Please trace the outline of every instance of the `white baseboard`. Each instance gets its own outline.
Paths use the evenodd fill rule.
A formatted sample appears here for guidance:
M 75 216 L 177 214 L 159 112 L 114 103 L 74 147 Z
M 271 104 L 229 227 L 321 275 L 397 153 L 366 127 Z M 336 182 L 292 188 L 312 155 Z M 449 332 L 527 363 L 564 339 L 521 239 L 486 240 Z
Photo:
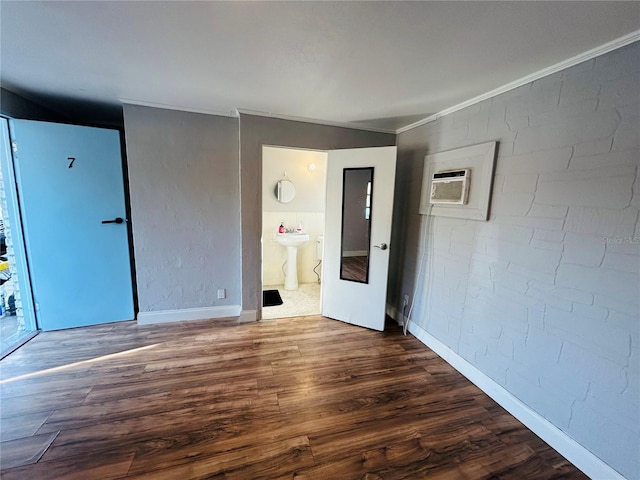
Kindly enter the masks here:
M 404 317 L 397 309 L 397 308 L 391 305 L 387 304 L 386 305 L 386 314 L 395 320 L 398 324 L 398 325 L 403 326 L 405 318 Z
M 238 305 L 229 305 L 227 306 L 221 306 L 181 309 L 175 310 L 170 310 L 147 312 L 139 312 L 137 316 L 137 323 L 142 325 L 186 321 L 200 320 L 218 318 L 238 317 L 242 308 Z
M 409 324 L 408 330 L 427 346 L 447 362 L 542 439 L 592 479 L 625 480 L 623 476 L 568 435 L 510 393 L 503 387 L 487 376 L 417 324 L 413 322 Z
M 242 310 L 239 317 L 239 322 L 237 323 L 246 323 L 253 322 L 257 321 L 257 310 Z

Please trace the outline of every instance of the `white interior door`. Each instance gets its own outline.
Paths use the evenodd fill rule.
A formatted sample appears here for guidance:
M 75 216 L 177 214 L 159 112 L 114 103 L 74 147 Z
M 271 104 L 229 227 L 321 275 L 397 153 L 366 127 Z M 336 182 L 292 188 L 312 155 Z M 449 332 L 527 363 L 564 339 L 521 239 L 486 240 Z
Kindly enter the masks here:
M 396 162 L 396 146 L 329 151 L 327 163 L 327 187 L 323 265 L 322 315 L 349 323 L 381 331 L 385 328 L 386 298 Z

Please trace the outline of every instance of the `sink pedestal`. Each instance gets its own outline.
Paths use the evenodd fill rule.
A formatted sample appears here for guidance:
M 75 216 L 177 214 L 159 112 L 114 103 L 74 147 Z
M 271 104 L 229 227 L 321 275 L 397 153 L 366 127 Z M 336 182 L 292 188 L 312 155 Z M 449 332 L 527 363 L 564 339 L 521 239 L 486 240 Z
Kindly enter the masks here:
M 301 232 L 296 232 L 294 233 L 280 233 L 276 235 L 276 242 L 286 247 L 287 251 L 287 263 L 285 275 L 285 282 L 284 286 L 285 290 L 298 290 L 297 261 L 297 250 L 299 246 L 305 243 L 309 240 L 309 235 Z
M 287 261 L 284 286 L 285 290 L 298 290 L 297 260 L 297 252 L 298 248 L 294 246 L 287 246 Z

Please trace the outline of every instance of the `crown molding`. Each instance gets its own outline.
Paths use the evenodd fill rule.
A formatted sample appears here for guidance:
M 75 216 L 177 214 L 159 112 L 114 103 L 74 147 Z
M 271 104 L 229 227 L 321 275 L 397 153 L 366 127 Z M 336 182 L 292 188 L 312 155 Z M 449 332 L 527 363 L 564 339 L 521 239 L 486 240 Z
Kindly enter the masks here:
M 269 112 L 263 112 L 244 109 L 238 109 L 238 114 L 243 114 L 292 121 L 344 128 L 368 131 L 380 133 L 392 134 L 396 134 L 396 130 L 372 127 L 356 123 L 342 122 L 314 119 L 294 116 Z
M 439 118 L 514 89 L 578 64 L 597 57 L 640 40 L 640 29 L 636 31 L 565 60 L 528 75 L 478 96 L 429 116 L 423 119 L 396 130 L 396 134 L 402 133 L 434 121 Z

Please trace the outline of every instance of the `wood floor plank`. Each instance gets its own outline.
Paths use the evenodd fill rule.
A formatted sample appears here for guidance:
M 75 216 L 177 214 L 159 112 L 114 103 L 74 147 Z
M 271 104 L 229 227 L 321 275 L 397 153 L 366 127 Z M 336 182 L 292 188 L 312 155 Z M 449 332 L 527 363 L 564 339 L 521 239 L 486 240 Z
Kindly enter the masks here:
M 62 430 L 77 429 L 82 427 L 125 420 L 129 418 L 138 418 L 155 414 L 221 403 L 225 401 L 239 401 L 245 399 L 257 399 L 257 384 L 255 380 L 245 381 L 184 389 L 177 389 L 146 395 L 128 397 L 101 403 L 85 403 L 79 406 L 57 410 L 47 419 L 39 430 L 40 433 Z
M 3 470 L 34 463 L 38 461 L 57 436 L 58 432 L 53 432 L 47 434 L 37 435 L 1 442 L 0 447 L 1 461 L 0 465 Z
M 408 475 L 413 464 L 425 465 L 430 462 L 433 456 L 439 456 L 435 452 L 442 445 L 434 445 L 433 440 L 427 444 L 424 438 L 417 437 L 408 440 L 404 440 L 378 448 L 368 450 L 361 453 L 323 462 L 319 465 L 299 471 L 296 479 L 340 478 L 345 480 L 372 477 L 390 478 L 391 474 L 397 474 L 399 478 L 415 478 Z M 488 430 L 474 425 L 473 430 L 465 432 L 464 436 L 452 435 L 446 443 L 453 444 L 471 439 L 475 437 L 485 438 Z
M 312 450 L 316 459 L 321 460 L 335 457 L 351 449 L 362 451 L 372 447 L 376 448 L 405 439 L 415 438 L 431 434 L 434 428 L 441 425 L 445 425 L 452 430 L 459 428 L 467 428 L 482 418 L 485 412 L 482 408 L 476 405 L 465 405 L 464 416 L 460 416 L 460 408 L 435 414 L 427 407 L 413 408 L 401 415 L 392 415 L 382 418 L 373 418 L 366 422 L 360 422 L 349 429 L 339 428 L 328 428 L 310 435 Z M 375 413 L 380 415 L 379 411 Z
M 43 461 L 33 465 L 2 470 L 2 480 L 79 480 L 113 480 L 122 478 L 126 476 L 135 453 L 117 453 L 116 455 L 104 454 L 99 456 L 83 457 L 75 457 L 52 462 Z
M 260 392 L 291 392 L 303 388 L 308 385 L 312 385 L 316 387 L 331 387 L 343 382 L 365 382 L 367 377 L 386 374 L 399 375 L 408 370 L 414 371 L 421 375 L 429 375 L 424 369 L 416 370 L 415 365 L 409 362 L 395 365 L 372 366 L 367 362 L 351 362 L 342 366 L 326 362 L 322 366 L 317 366 L 312 369 L 308 366 L 304 369 L 273 367 L 274 375 L 258 379 L 258 387 Z
M 389 324 L 384 332 L 375 332 L 317 316 L 240 324 L 235 319 L 143 326 L 130 322 L 43 333 L 0 362 L 0 425 L 4 441 L 0 445 L 0 477 L 7 480 L 20 479 L 238 479 L 384 480 L 510 478 L 519 480 L 564 478 L 581 480 L 585 476 L 412 335 L 404 336 L 397 325 Z
M 166 355 L 156 361 L 148 361 L 144 371 L 148 372 L 168 370 L 172 370 L 180 368 L 189 368 L 192 372 L 196 367 L 204 366 L 208 369 L 214 364 L 219 365 L 223 362 L 236 362 L 240 360 L 247 362 L 254 358 L 257 361 L 268 362 L 291 357 L 300 357 L 300 353 L 297 345 L 278 345 L 273 347 L 257 347 L 250 350 L 243 349 L 239 350 L 235 347 L 225 353 L 217 352 L 210 355 L 204 355 L 200 352 L 197 356 L 191 356 L 183 358 L 177 358 L 175 357 L 167 359 Z
M 106 385 L 98 385 L 88 394 L 84 403 L 88 404 L 95 403 L 100 403 L 121 398 L 158 394 L 174 389 L 194 388 L 208 384 L 223 384 L 240 380 L 254 381 L 258 378 L 271 375 L 272 370 L 270 365 L 262 365 L 254 367 L 239 366 L 234 370 L 227 368 L 220 370 L 215 365 L 211 365 L 207 370 L 199 370 L 191 374 L 181 371 L 158 372 L 152 375 L 142 374 L 137 379 L 127 380 Z
M 201 458 L 217 457 L 228 451 L 243 450 L 250 448 L 258 448 L 293 437 L 302 437 L 307 435 L 295 435 L 308 430 L 308 426 L 296 426 L 279 416 L 269 416 L 244 420 L 239 417 L 233 418 L 230 423 L 217 424 L 213 430 L 205 428 L 198 431 L 191 430 L 187 435 L 179 435 L 161 438 L 165 443 L 154 441 L 147 442 L 137 455 L 129 473 L 142 473 L 157 469 L 165 469 L 191 462 L 196 459 Z
M 32 396 L 45 395 L 60 391 L 109 384 L 122 381 L 128 378 L 136 378 L 144 371 L 144 365 L 122 367 L 106 368 L 99 369 L 91 367 L 80 372 L 48 373 L 34 374 L 19 381 L 10 381 L 0 384 L 0 398 L 7 399 L 12 397 L 28 395 Z
M 242 449 L 236 449 L 213 456 L 195 458 L 178 466 L 135 475 L 129 477 L 138 480 L 171 480 L 180 478 L 203 479 L 224 473 L 224 478 L 245 479 L 270 479 L 280 475 L 285 471 L 311 465 L 313 461 L 309 446 L 309 439 L 305 436 L 283 439 L 278 442 Z
M 425 388 L 428 375 L 423 369 L 415 368 L 400 372 L 392 372 L 360 377 L 355 381 L 351 378 L 329 384 L 311 385 L 300 387 L 291 386 L 283 392 L 278 394 L 279 405 L 288 412 L 298 407 L 312 404 L 316 407 L 330 402 L 347 401 L 358 398 L 364 393 L 370 394 L 374 392 L 386 391 L 419 386 Z
M 0 437 L 1 442 L 27 437 L 34 435 L 44 423 L 51 414 L 53 412 L 45 410 L 31 414 L 27 414 L 4 418 L 1 422 Z
M 14 417 L 20 415 L 29 415 L 41 412 L 51 412 L 53 404 L 60 408 L 81 403 L 91 391 L 91 387 L 82 387 L 84 388 L 62 390 L 50 393 L 46 395 L 28 395 L 12 397 L 6 399 L 2 399 L 2 405 L 0 411 L 0 418 Z
M 216 404 L 135 417 L 117 421 L 95 423 L 86 427 L 67 430 L 61 432 L 44 456 L 47 461 L 69 456 L 90 454 L 96 451 L 110 451 L 124 445 L 128 450 L 131 446 L 168 438 L 174 435 L 181 437 L 187 432 L 189 442 L 196 442 L 199 436 L 203 435 L 218 442 L 252 430 L 250 426 L 238 424 L 236 418 L 245 418 L 248 424 L 258 423 L 258 419 L 267 418 L 279 415 L 280 411 L 275 398 L 260 397 L 259 399 L 241 400 L 231 400 Z

